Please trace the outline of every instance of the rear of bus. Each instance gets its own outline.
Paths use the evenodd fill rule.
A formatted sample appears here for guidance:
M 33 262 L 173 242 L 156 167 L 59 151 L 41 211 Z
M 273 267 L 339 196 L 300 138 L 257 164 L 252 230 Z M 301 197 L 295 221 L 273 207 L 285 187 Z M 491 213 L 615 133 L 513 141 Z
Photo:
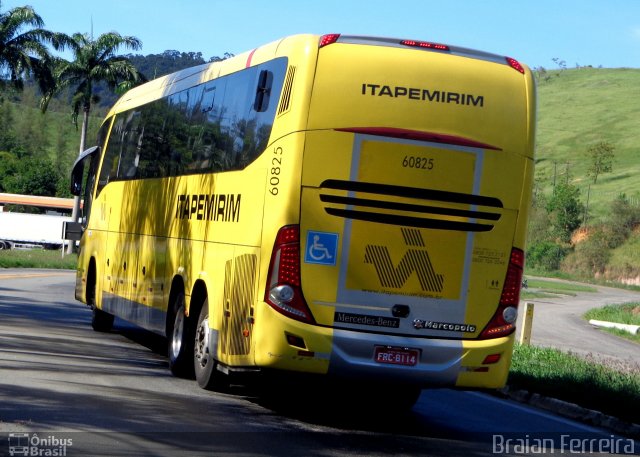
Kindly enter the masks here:
M 533 169 L 535 93 L 531 72 L 513 59 L 435 43 L 332 35 L 321 37 L 304 142 L 299 226 L 282 230 L 276 242 L 270 273 L 272 278 L 266 301 L 282 315 L 268 318 L 285 333 L 289 348 L 266 345 L 256 353 L 257 362 L 357 379 L 373 379 L 419 386 L 446 386 L 494 388 L 503 386 L 509 369 L 524 260 L 524 245 Z M 274 263 L 293 252 L 293 267 L 301 269 L 291 297 L 286 275 L 274 274 Z

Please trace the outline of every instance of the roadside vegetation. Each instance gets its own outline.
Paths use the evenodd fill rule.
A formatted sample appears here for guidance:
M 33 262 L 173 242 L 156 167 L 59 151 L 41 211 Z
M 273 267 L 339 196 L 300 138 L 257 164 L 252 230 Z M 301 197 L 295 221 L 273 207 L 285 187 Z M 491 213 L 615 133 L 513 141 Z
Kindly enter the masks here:
M 516 345 L 514 349 L 512 365 L 508 381 L 509 386 L 516 389 L 521 389 L 569 402 L 613 416 L 628 422 L 637 423 L 640 409 L 640 372 L 615 369 L 559 350 L 534 346 Z
M 60 250 L 31 249 L 33 250 L 0 250 L 0 268 L 31 268 L 54 269 L 68 269 L 75 270 L 77 262 L 77 255 L 73 254 L 62 257 Z
M 560 295 L 569 296 L 576 296 L 577 292 L 584 293 L 594 293 L 598 291 L 595 287 L 583 284 L 570 283 L 538 279 L 527 279 L 527 288 L 521 291 L 521 299 L 532 299 L 537 298 L 552 297 Z
M 592 319 L 611 322 L 634 325 L 640 325 L 640 303 L 629 303 L 617 305 L 608 305 L 601 308 L 592 309 L 585 313 L 584 318 L 588 320 Z M 640 343 L 640 334 L 632 334 L 626 331 L 616 329 L 602 328 L 601 330 L 609 332 L 626 339 Z M 640 345 L 638 349 L 640 355 Z
M 640 131 L 632 129 L 632 123 L 640 122 L 640 105 L 632 103 L 630 84 L 640 84 L 640 71 L 633 69 L 605 69 L 578 65 L 570 70 L 563 61 L 555 59 L 558 70 L 548 71 L 541 67 L 534 69 L 538 84 L 538 110 L 536 139 L 535 178 L 527 247 L 527 269 L 541 276 L 570 275 L 573 279 L 619 282 L 640 285 L 640 264 L 637 259 L 640 233 L 640 166 L 637 160 Z

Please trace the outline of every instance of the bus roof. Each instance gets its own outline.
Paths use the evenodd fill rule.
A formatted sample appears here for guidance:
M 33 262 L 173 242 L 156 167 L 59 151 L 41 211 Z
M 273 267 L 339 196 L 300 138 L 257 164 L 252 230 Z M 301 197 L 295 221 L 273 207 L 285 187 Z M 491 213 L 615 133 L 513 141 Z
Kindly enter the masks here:
M 320 47 L 335 43 L 356 44 L 392 47 L 407 49 L 411 48 L 483 60 L 510 66 L 524 74 L 524 68 L 514 59 L 499 55 L 467 48 L 433 42 L 383 37 L 334 34 L 326 35 L 300 34 L 285 37 L 251 50 L 221 61 L 207 63 L 178 71 L 155 79 L 130 90 L 119 99 L 112 107 L 107 116 L 144 104 L 206 81 L 227 75 L 274 58 L 282 48 L 283 42 L 296 42 L 300 44 L 309 46 L 313 43 Z
M 212 62 L 188 68 L 163 76 L 131 89 L 118 100 L 111 109 L 107 116 L 126 110 L 171 94 L 200 83 L 233 73 L 240 70 L 265 62 L 274 58 L 281 43 L 287 40 L 312 41 L 318 42 L 319 35 L 295 35 L 280 39 L 222 61 Z

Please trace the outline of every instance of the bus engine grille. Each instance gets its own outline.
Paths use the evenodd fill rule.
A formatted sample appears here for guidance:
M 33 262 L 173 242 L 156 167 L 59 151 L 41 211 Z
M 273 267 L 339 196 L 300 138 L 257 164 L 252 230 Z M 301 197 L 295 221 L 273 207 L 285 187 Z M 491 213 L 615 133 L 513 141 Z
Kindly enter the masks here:
M 252 287 L 255 276 L 257 256 L 252 254 L 244 254 L 227 261 L 225 267 L 224 296 L 224 303 L 222 327 L 222 333 L 220 337 L 220 349 L 223 354 L 234 355 L 245 355 L 250 353 L 253 326 L 253 313 L 252 306 L 254 299 L 254 291 Z
M 334 216 L 379 223 L 421 228 L 475 232 L 486 232 L 492 230 L 495 222 L 501 219 L 502 201 L 493 197 L 430 189 L 354 181 L 332 180 L 325 180 L 320 186 L 321 191 L 329 190 L 346 191 L 350 194 L 346 196 L 324 193 L 320 193 L 320 201 L 330 205 L 325 206 L 326 213 Z M 488 209 L 479 210 L 480 206 Z M 395 201 L 402 198 L 404 202 Z

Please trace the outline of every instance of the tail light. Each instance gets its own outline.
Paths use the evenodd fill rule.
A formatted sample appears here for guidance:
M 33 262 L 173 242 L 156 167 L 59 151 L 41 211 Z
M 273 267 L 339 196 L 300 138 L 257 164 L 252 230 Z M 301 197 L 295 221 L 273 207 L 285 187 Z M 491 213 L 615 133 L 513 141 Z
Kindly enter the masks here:
M 450 51 L 450 47 L 447 45 L 439 43 L 421 41 L 411 40 L 401 40 L 400 44 L 405 46 L 436 50 L 443 51 Z
M 523 272 L 524 262 L 524 252 L 518 248 L 513 248 L 498 308 L 494 315 L 479 337 L 481 339 L 486 339 L 507 336 L 515 331 L 515 324 L 517 317 L 517 308 L 519 303 Z
M 514 69 L 523 74 L 525 73 L 524 67 L 515 59 L 506 56 L 506 60 L 509 65 L 510 66 Z
M 307 323 L 316 323 L 307 305 L 302 293 L 300 276 L 300 237 L 298 225 L 284 226 L 278 232 L 272 253 L 265 296 L 265 301 L 275 309 L 286 316 Z
M 321 37 L 319 43 L 319 48 L 335 43 L 339 38 L 341 34 L 327 34 L 322 36 Z

